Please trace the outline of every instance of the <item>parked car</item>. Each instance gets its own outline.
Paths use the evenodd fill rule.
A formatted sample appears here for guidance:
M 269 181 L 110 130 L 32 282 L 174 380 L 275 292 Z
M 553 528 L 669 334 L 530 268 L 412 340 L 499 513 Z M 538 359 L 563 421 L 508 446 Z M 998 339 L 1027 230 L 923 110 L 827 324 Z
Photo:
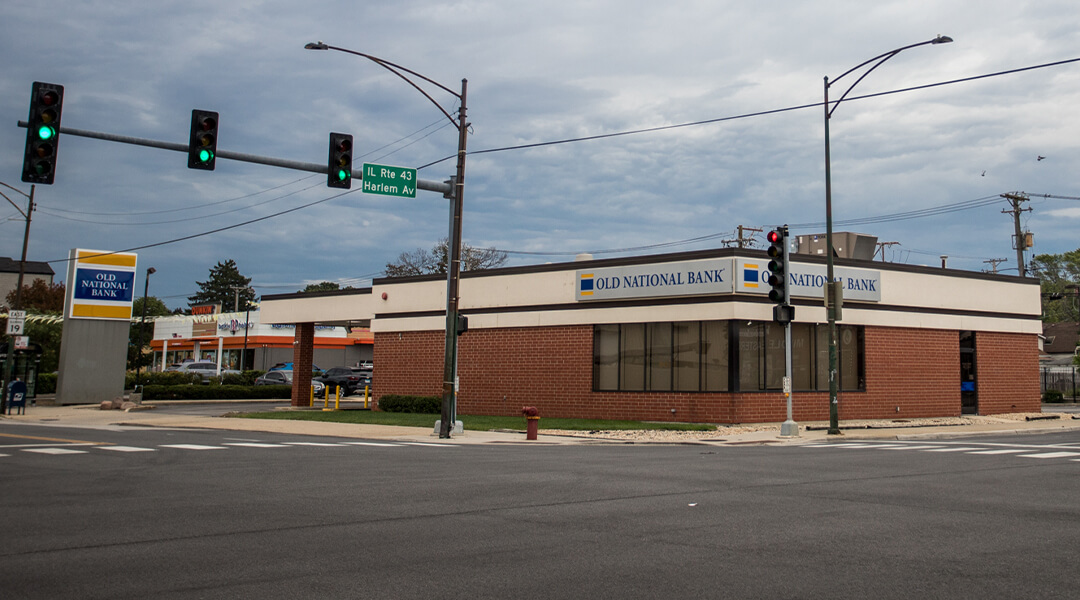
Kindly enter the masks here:
M 342 396 L 346 396 L 354 393 L 366 385 L 370 385 L 370 377 L 369 373 L 357 367 L 346 367 L 335 367 L 327 370 L 322 376 L 317 379 L 325 384 L 331 391 L 340 387 Z
M 229 369 L 218 369 L 217 363 L 209 362 L 192 362 L 182 364 L 174 369 L 170 368 L 176 372 L 195 374 L 200 375 L 205 383 L 211 378 L 226 374 L 239 374 L 241 371 Z
M 255 379 L 254 385 L 258 386 L 267 385 L 287 385 L 291 386 L 293 381 L 293 370 L 283 370 L 279 369 L 270 371 Z M 313 379 L 311 383 L 315 396 L 322 397 L 325 392 L 325 385 L 316 379 Z
M 271 367 L 268 372 L 271 371 L 284 370 L 293 371 L 293 362 L 286 362 L 284 363 L 278 363 Z M 318 366 L 314 365 L 312 367 L 313 375 L 318 376 L 322 374 L 323 372 Z

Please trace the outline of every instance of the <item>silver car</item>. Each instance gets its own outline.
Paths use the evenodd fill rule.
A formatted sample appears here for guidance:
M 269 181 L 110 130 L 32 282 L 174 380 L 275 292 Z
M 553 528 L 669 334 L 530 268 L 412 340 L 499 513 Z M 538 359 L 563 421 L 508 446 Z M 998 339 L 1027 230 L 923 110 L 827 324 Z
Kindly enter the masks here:
M 219 369 L 215 362 L 192 362 L 180 365 L 175 371 L 184 373 L 197 374 L 201 377 L 204 382 L 209 381 L 211 378 L 226 374 L 236 374 L 240 371 L 227 369 Z
M 265 385 L 292 385 L 293 379 L 293 371 L 289 370 L 282 370 L 269 371 L 255 380 L 254 385 L 258 386 Z M 321 397 L 325 391 L 325 386 L 322 382 L 312 379 L 311 384 L 315 396 Z

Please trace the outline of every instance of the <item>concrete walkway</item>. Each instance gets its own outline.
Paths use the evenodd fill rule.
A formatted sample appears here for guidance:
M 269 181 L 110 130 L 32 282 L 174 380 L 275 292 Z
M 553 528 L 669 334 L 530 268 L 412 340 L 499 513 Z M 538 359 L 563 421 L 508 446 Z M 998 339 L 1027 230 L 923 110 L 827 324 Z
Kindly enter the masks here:
M 755 444 L 793 444 L 861 440 L 927 440 L 969 436 L 1050 433 L 1080 430 L 1080 415 L 1064 414 L 1056 420 L 1019 420 L 1007 418 L 981 417 L 977 423 L 957 425 L 915 426 L 895 426 L 891 421 L 859 422 L 871 428 L 847 429 L 841 420 L 842 435 L 827 435 L 827 423 L 800 423 L 800 437 L 784 438 L 779 436 L 780 424 L 765 424 L 686 435 L 628 435 L 622 439 L 598 438 L 585 433 L 544 431 L 541 419 L 541 432 L 537 441 L 526 441 L 524 431 L 467 431 L 448 440 L 441 440 L 428 428 L 274 419 L 253 419 L 183 414 L 155 409 L 153 404 L 148 403 L 139 409 L 129 411 L 103 410 L 95 406 L 28 406 L 25 415 L 2 415 L 0 423 L 30 423 L 63 427 L 100 428 L 127 426 L 210 429 L 236 431 L 265 432 L 362 439 L 463 444 L 527 443 L 532 444 L 567 444 L 688 443 L 730 445 Z M 1051 406 L 1044 408 L 1045 413 L 1057 410 Z

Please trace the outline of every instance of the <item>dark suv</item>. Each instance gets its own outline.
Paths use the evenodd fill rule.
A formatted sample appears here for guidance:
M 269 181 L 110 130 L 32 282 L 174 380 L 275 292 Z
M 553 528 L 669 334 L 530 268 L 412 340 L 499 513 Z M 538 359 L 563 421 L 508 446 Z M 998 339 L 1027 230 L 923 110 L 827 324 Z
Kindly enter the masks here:
M 356 392 L 358 388 L 362 388 L 365 383 L 360 369 L 351 367 L 335 367 L 326 370 L 322 376 L 316 379 L 322 382 L 326 385 L 328 392 L 336 388 L 340 388 L 342 397 Z

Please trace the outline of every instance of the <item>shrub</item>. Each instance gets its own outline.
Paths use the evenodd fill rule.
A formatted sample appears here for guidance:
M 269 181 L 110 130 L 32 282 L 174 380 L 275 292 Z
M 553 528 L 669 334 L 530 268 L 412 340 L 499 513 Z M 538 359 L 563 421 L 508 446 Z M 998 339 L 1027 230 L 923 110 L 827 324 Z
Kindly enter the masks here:
M 167 372 L 150 372 L 144 371 L 139 374 L 139 381 L 141 385 L 149 386 L 152 385 L 187 385 L 198 384 L 202 382 L 201 377 L 196 374 L 166 371 Z M 136 377 L 134 372 L 127 372 L 125 379 L 125 389 L 134 389 Z
M 421 396 L 396 395 L 391 394 L 382 396 L 379 400 L 378 405 L 380 410 L 388 412 L 430 414 L 440 414 L 442 409 L 442 399 L 438 397 Z
M 248 371 L 244 371 L 238 374 L 232 373 L 223 375 L 221 378 L 221 385 L 245 385 L 249 386 L 254 385 L 255 380 L 266 372 L 259 370 L 250 370 Z
M 50 394 L 55 393 L 57 382 L 57 375 L 52 373 L 38 373 L 36 378 L 35 389 L 35 394 Z
M 197 385 L 146 385 L 143 394 L 143 400 L 188 400 L 211 399 L 287 399 L 291 398 L 291 385 L 258 386 L 214 385 L 207 386 Z
M 1058 390 L 1048 389 L 1043 394 L 1042 402 L 1047 403 L 1060 403 L 1064 402 L 1064 396 L 1062 392 Z

